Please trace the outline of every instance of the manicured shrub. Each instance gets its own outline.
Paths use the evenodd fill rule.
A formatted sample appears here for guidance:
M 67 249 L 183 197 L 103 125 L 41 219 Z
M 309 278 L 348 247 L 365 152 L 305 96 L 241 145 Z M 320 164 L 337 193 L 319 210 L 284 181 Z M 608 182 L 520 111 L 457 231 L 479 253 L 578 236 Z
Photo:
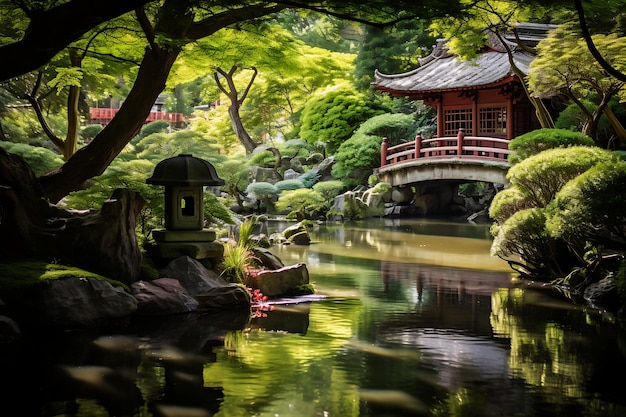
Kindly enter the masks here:
M 619 161 L 598 164 L 567 183 L 556 195 L 554 199 L 547 207 L 548 218 L 546 224 L 547 229 L 551 236 L 573 242 L 591 242 L 618 249 L 623 247 L 626 235 L 626 162 Z M 577 248 L 580 253 L 584 251 L 584 246 Z
M 583 146 L 573 146 L 571 147 L 550 149 L 528 158 L 510 168 L 507 174 L 511 186 L 516 187 L 529 201 L 533 206 L 544 207 L 550 202 L 555 195 L 566 183 L 600 162 L 616 161 L 620 159 L 616 154 L 600 148 Z
M 549 149 L 576 146 L 594 146 L 594 141 L 589 137 L 581 133 L 572 131 L 567 129 L 538 129 L 514 138 L 510 143 L 508 148 L 515 152 L 510 154 L 508 159 L 511 164 L 516 164 L 529 157 Z

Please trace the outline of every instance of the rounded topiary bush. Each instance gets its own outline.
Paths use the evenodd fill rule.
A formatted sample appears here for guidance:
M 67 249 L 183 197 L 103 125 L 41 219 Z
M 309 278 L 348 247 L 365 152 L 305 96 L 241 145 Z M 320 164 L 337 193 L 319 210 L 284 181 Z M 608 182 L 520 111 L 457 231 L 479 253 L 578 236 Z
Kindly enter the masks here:
M 571 146 L 594 146 L 594 141 L 589 137 L 581 133 L 565 129 L 539 129 L 527 133 L 517 137 L 510 142 L 509 149 L 514 152 L 509 155 L 508 161 L 512 164 L 516 164 L 529 157 L 537 154 L 548 149 L 570 147 Z

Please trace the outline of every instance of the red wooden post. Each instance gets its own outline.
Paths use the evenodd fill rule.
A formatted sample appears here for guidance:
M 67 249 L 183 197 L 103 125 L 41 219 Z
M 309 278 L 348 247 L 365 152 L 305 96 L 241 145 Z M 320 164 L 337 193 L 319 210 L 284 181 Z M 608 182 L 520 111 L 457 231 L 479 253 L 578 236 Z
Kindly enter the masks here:
M 421 132 L 417 132 L 415 139 L 415 159 L 416 159 L 420 158 L 421 148 L 421 143 L 422 139 Z
M 465 134 L 464 128 L 459 128 L 459 130 L 457 138 L 457 157 L 461 157 L 463 153 L 463 141 Z
M 388 137 L 384 137 L 382 142 L 381 149 L 381 158 L 380 165 L 381 167 L 386 165 L 387 161 L 387 155 L 389 143 Z

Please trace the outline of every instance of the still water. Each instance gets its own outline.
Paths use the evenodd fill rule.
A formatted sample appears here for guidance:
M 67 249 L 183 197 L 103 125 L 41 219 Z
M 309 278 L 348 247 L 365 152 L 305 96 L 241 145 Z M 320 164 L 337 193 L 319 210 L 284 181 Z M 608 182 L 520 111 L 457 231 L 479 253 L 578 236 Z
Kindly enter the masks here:
M 325 417 L 390 416 L 511 416 L 626 417 L 626 338 L 624 332 L 601 315 L 567 303 L 548 291 L 534 289 L 516 281 L 505 262 L 489 257 L 490 240 L 487 226 L 428 220 L 376 220 L 361 223 L 320 225 L 310 232 L 314 241 L 310 246 L 278 246 L 271 249 L 287 264 L 306 263 L 319 295 L 314 301 L 278 305 L 264 317 L 250 319 L 247 312 L 229 312 L 136 321 L 124 327 L 100 333 L 74 333 L 43 337 L 1 357 L 0 416 L 106 416 L 225 417 L 264 416 Z

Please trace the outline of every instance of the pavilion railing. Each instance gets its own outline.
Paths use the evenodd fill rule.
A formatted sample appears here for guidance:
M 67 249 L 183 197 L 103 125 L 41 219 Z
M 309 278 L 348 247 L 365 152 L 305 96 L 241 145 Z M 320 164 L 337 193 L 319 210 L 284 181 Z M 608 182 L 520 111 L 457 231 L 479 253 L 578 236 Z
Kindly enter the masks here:
M 447 137 L 440 137 L 424 140 L 419 132 L 413 141 L 389 147 L 389 140 L 384 137 L 381 148 L 381 167 L 391 165 L 421 160 L 425 162 L 438 159 L 462 159 L 486 162 L 508 162 L 507 157 L 511 152 L 508 148 L 509 140 L 500 138 L 488 137 L 466 136 L 463 128 L 459 130 L 457 136 Z
M 115 108 L 90 108 L 90 115 L 92 123 L 106 124 L 111 121 L 111 120 L 119 110 Z M 160 121 L 164 121 L 172 123 L 182 122 L 186 120 L 182 113 L 173 113 L 167 112 L 151 111 L 145 122 Z

